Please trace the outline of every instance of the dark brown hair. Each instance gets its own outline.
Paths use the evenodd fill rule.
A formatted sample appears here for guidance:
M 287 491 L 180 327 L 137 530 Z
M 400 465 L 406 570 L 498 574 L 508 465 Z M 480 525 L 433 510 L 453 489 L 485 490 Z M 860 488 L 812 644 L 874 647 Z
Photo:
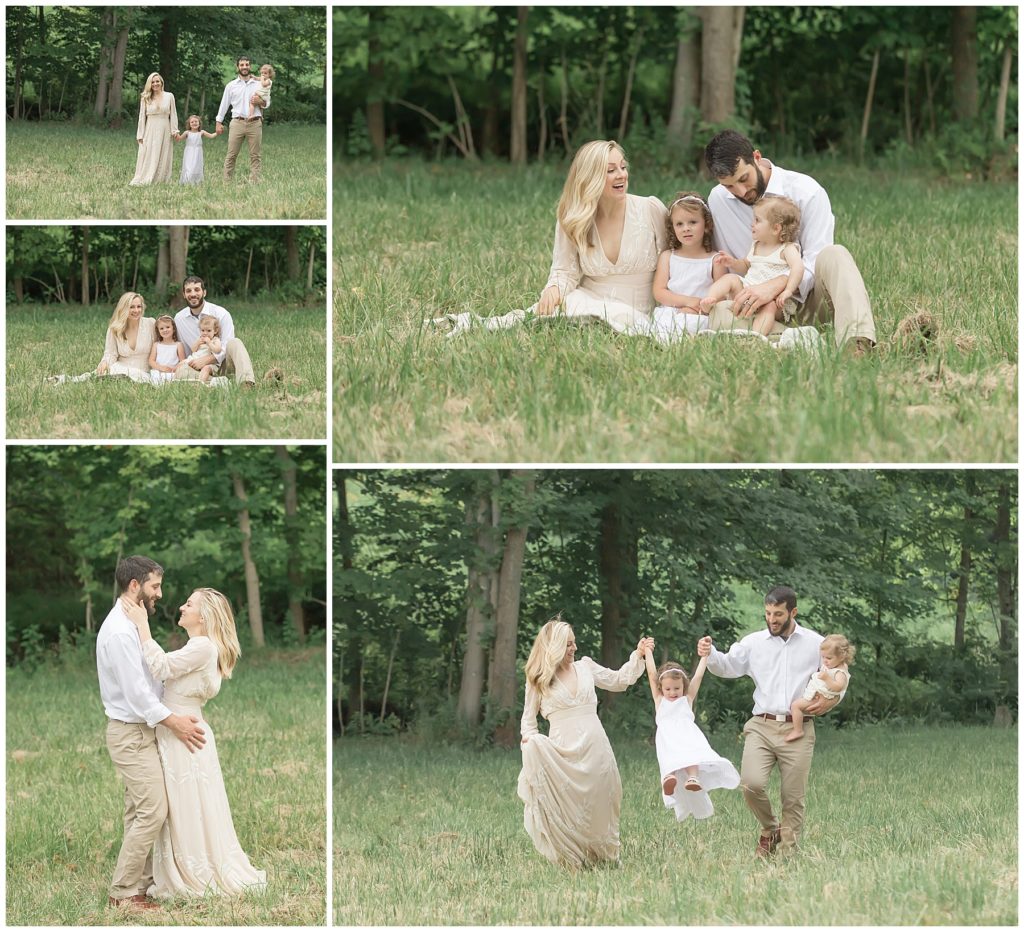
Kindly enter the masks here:
M 672 215 L 674 209 L 678 207 L 695 212 L 700 211 L 703 216 L 705 225 L 702 245 L 706 252 L 713 252 L 714 221 L 708 205 L 704 198 L 696 192 L 688 191 L 682 191 L 675 194 L 668 208 L 666 219 L 666 226 L 668 238 L 669 248 L 674 249 L 680 248 L 681 244 L 675 234 L 673 226 Z

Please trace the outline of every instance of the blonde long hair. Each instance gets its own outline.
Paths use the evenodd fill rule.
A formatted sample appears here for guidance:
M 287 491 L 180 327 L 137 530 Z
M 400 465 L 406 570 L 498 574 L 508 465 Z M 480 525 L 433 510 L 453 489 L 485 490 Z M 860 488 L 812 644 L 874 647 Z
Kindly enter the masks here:
M 233 613 L 229 602 L 223 594 L 213 588 L 198 588 L 192 594 L 198 597 L 200 615 L 205 625 L 206 634 L 217 648 L 219 671 L 224 678 L 230 678 L 234 667 L 241 653 L 236 631 Z
M 129 306 L 136 297 L 142 301 L 143 316 L 145 312 L 145 300 L 141 294 L 126 291 L 119 299 L 110 319 L 109 328 L 116 338 L 124 339 L 128 325 Z
M 554 680 L 557 668 L 564 660 L 569 639 L 573 632 L 572 627 L 557 615 L 542 627 L 536 638 L 525 666 L 525 673 L 528 685 L 532 685 L 537 692 L 543 696 Z
M 143 101 L 148 102 L 153 98 L 152 83 L 154 78 L 160 78 L 163 86 L 163 90 L 166 91 L 166 83 L 162 77 L 158 72 L 154 72 L 148 75 L 141 97 Z
M 604 189 L 609 159 L 614 151 L 625 154 L 621 146 L 613 140 L 595 140 L 581 146 L 573 160 L 557 208 L 558 221 L 565 233 L 582 253 L 592 246 L 592 235 L 599 201 Z

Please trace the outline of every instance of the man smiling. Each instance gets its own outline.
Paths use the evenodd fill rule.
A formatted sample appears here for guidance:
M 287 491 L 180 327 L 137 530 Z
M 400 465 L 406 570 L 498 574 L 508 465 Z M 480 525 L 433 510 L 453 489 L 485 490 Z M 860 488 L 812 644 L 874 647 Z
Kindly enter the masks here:
M 204 365 L 216 366 L 214 376 L 222 376 L 234 372 L 236 384 L 251 388 L 256 382 L 249 353 L 242 341 L 236 338 L 231 314 L 224 308 L 206 301 L 206 290 L 204 282 L 199 276 L 191 275 L 184 280 L 182 288 L 187 305 L 175 315 L 175 322 L 179 336 L 191 352 L 199 338 L 199 318 L 203 315 L 215 316 L 220 326 L 221 352 L 217 354 L 207 353 L 188 362 L 181 363 L 175 371 L 175 380 L 198 380 Z
M 261 154 L 263 111 L 270 107 L 269 92 L 264 105 L 255 92 L 261 84 L 251 72 L 251 62 L 248 56 L 241 56 L 235 61 L 238 77 L 226 84 L 216 119 L 216 134 L 221 135 L 224 129 L 223 122 L 229 108 L 232 112 L 227 151 L 224 166 L 224 180 L 229 181 L 233 177 L 236 159 L 240 151 L 243 139 L 247 142 L 250 156 L 250 180 L 257 183 L 260 179 L 262 164 Z

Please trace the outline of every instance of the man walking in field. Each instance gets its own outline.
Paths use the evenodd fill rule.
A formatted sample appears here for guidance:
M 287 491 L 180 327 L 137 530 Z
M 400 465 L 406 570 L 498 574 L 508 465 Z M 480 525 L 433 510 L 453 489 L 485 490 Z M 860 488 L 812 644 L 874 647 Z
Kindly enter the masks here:
M 800 741 L 788 742 L 784 739 L 792 729 L 791 704 L 801 696 L 810 677 L 819 669 L 822 636 L 796 624 L 797 598 L 794 589 L 778 585 L 765 594 L 766 629 L 743 637 L 724 654 L 715 648 L 709 635 L 698 642 L 698 656 L 708 657 L 707 671 L 724 678 L 751 677 L 755 684 L 753 714 L 742 730 L 745 738 L 741 770 L 741 787 L 748 806 L 762 826 L 755 854 L 767 858 L 779 848 L 788 855 L 796 849 L 804 817 L 806 789 L 813 753 L 815 738 L 813 719 L 805 719 L 805 736 Z M 775 817 L 767 791 L 772 770 L 778 765 L 781 778 L 781 820 Z M 818 696 L 806 709 L 806 716 L 818 715 L 831 709 L 843 695 L 831 700 Z
M 110 906 L 150 910 L 160 906 L 146 894 L 153 882 L 152 849 L 168 813 L 163 772 L 157 750 L 155 726 L 162 723 L 193 752 L 205 745 L 205 733 L 194 716 L 171 713 L 161 702 L 163 688 L 152 676 L 143 656 L 139 632 L 124 610 L 121 600 L 143 606 L 151 616 L 162 593 L 163 568 L 145 556 L 131 556 L 119 561 L 114 575 L 120 595 L 98 631 L 96 646 L 97 665 L 100 693 L 107 719 L 106 744 L 115 768 L 125 785 L 124 834 L 107 900 Z
M 262 164 L 261 152 L 263 120 L 263 112 L 270 107 L 269 89 L 264 100 L 255 93 L 261 86 L 259 79 L 251 74 L 251 62 L 248 56 L 241 56 L 235 61 L 238 77 L 226 84 L 216 118 L 216 132 L 219 136 L 224 130 L 223 123 L 229 108 L 232 112 L 227 151 L 224 166 L 224 181 L 230 181 L 233 176 L 236 161 L 244 139 L 247 143 L 250 157 L 250 180 L 254 183 L 260 180 Z
M 252 388 L 255 384 L 255 376 L 247 348 L 235 335 L 231 314 L 224 308 L 206 301 L 206 289 L 202 277 L 191 275 L 185 278 L 182 287 L 187 306 L 179 311 L 174 318 L 179 337 L 190 353 L 200 338 L 199 318 L 205 315 L 217 318 L 220 330 L 221 351 L 215 354 L 207 353 L 180 364 L 175 372 L 175 380 L 199 380 L 202 369 L 209 364 L 215 367 L 214 376 L 234 373 L 236 384 Z
M 875 327 L 869 298 L 860 272 L 849 250 L 833 243 L 835 221 L 826 191 L 812 177 L 782 168 L 766 160 L 744 135 L 729 129 L 716 134 L 705 148 L 705 163 L 719 183 L 709 194 L 708 203 L 714 222 L 714 248 L 740 260 L 748 254 L 752 241 L 753 205 L 766 194 L 786 196 L 800 207 L 801 217 L 798 239 L 804 266 L 803 278 L 795 298 L 801 303 L 795 320 L 803 325 L 833 321 L 838 346 L 853 340 L 857 354 L 870 351 L 876 343 Z M 729 329 L 737 317 L 748 322 L 759 308 L 772 302 L 785 289 L 786 275 L 742 289 L 733 302 L 721 302 L 711 310 L 711 329 Z

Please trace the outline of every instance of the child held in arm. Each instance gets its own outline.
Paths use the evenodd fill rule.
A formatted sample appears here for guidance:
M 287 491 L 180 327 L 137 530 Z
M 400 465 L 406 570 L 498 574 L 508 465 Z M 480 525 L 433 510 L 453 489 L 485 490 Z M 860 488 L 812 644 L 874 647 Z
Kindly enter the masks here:
M 220 324 L 216 317 L 208 314 L 202 314 L 199 319 L 200 336 L 194 345 L 192 353 L 188 356 L 185 362 L 189 363 L 209 355 L 217 356 L 222 350 Z M 216 363 L 204 365 L 200 370 L 199 381 L 209 383 L 216 367 Z
M 259 85 L 253 95 L 255 105 L 264 108 L 268 107 L 270 102 L 271 89 L 275 75 L 275 69 L 269 64 L 263 64 L 259 70 Z
M 739 774 L 731 763 L 714 752 L 695 720 L 693 707 L 707 664 L 707 658 L 702 657 L 691 681 L 680 665 L 672 660 L 655 669 L 652 649 L 646 649 L 644 658 L 656 711 L 656 748 L 661 777 L 661 786 L 665 807 L 675 810 L 677 820 L 682 821 L 692 815 L 696 819 L 706 819 L 714 814 L 714 807 L 708 795 L 708 790 L 720 788 L 735 789 L 739 784 Z
M 793 721 L 793 729 L 784 739 L 788 742 L 796 741 L 804 736 L 803 723 L 805 710 L 818 695 L 830 699 L 839 698 L 846 691 L 849 681 L 849 664 L 853 662 L 856 649 L 843 635 L 833 634 L 825 637 L 820 646 L 822 669 L 812 675 L 804 691 L 802 698 L 795 701 L 790 708 Z
M 752 330 L 766 337 L 773 332 L 776 320 L 788 322 L 796 316 L 797 304 L 793 297 L 800 286 L 804 270 L 798 238 L 801 210 L 791 199 L 777 195 L 765 195 L 753 206 L 752 245 L 747 257 L 741 260 L 721 252 L 715 258 L 715 263 L 732 272 L 716 281 L 699 305 L 706 314 L 719 302 L 733 298 L 744 288 L 764 283 L 782 275 L 788 276 L 785 287 L 775 300 L 754 311 Z M 740 311 L 741 316 L 751 316 Z

